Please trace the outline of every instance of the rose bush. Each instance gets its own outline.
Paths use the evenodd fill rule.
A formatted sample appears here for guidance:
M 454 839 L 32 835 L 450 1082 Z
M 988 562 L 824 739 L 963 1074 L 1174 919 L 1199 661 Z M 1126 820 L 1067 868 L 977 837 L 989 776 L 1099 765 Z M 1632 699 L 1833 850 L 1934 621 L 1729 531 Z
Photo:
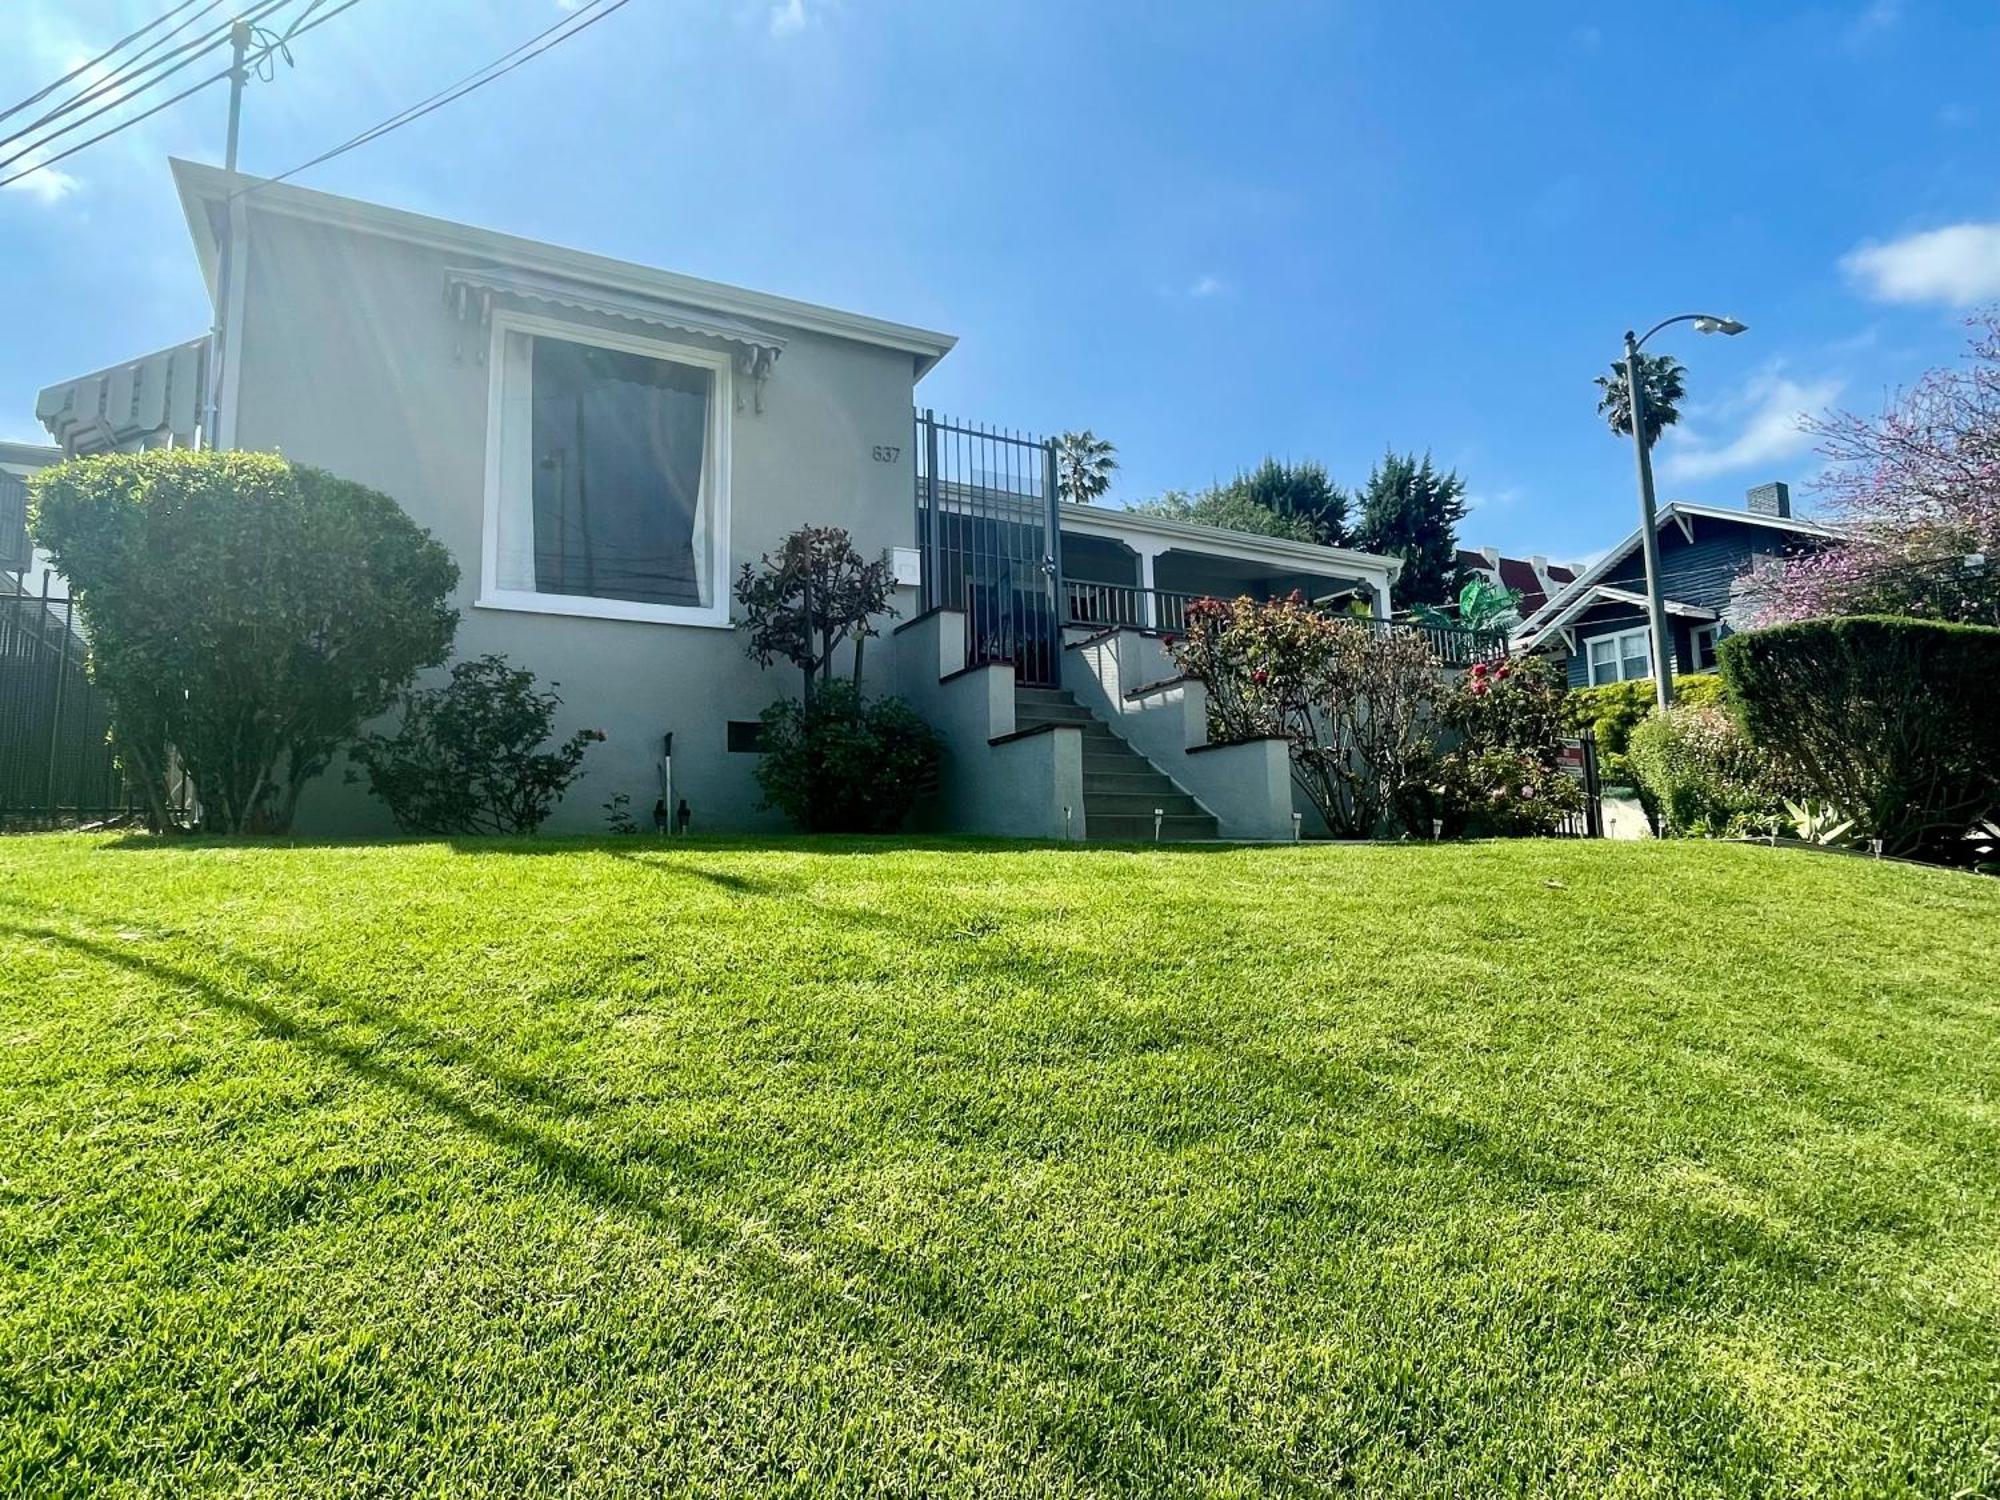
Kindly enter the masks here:
M 1372 621 L 1330 614 L 1295 592 L 1279 600 L 1197 600 L 1186 609 L 1184 635 L 1162 639 L 1180 669 L 1207 689 L 1210 737 L 1218 743 L 1279 736 L 1289 744 L 1293 781 L 1338 837 L 1389 835 L 1422 824 L 1424 795 L 1434 764 L 1434 712 L 1441 688 L 1437 658 L 1420 632 L 1382 630 Z
M 1454 747 L 1440 758 L 1436 783 L 1437 815 L 1448 834 L 1513 835 L 1552 835 L 1584 807 L 1582 787 L 1559 768 L 1559 752 L 1566 729 L 1565 691 L 1553 669 L 1539 657 L 1490 664 L 1478 662 L 1444 695 L 1439 716 L 1443 727 L 1457 738 Z

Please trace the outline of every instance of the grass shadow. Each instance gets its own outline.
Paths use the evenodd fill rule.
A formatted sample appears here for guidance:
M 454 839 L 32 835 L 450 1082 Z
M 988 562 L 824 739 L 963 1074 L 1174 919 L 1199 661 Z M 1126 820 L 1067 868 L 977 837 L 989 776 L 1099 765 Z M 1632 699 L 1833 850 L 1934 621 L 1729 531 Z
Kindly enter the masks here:
M 1134 1372 L 1095 1350 L 1053 1341 L 1037 1320 L 966 1294 L 942 1271 L 870 1245 L 832 1245 L 824 1258 L 860 1268 L 884 1295 L 884 1312 L 840 1288 L 817 1285 L 780 1250 L 750 1240 L 731 1225 L 688 1206 L 668 1203 L 633 1173 L 532 1123 L 489 1108 L 314 1021 L 126 943 L 7 920 L 0 923 L 0 936 L 54 944 L 97 963 L 190 995 L 377 1088 L 397 1093 L 506 1153 L 595 1206 L 636 1216 L 684 1246 L 728 1261 L 747 1286 L 781 1308 L 872 1344 L 890 1363 L 916 1367 L 919 1380 L 944 1392 L 975 1417 L 991 1406 L 958 1352 L 920 1350 L 888 1324 L 891 1312 L 957 1345 L 977 1346 L 1002 1359 L 1024 1359 L 1089 1380 L 1098 1398 L 1087 1413 L 1074 1408 L 1034 1414 L 1034 1449 L 1060 1454 L 1078 1476 L 1107 1480 L 1129 1475 L 1130 1454 L 1122 1450 L 1117 1428 L 1136 1426 L 1157 1455 L 1201 1450 L 1257 1476 L 1261 1492 L 1306 1492 L 1306 1483 L 1241 1445 L 1226 1423 L 1158 1396 Z M 732 1175 L 682 1148 L 636 1155 L 661 1162 L 676 1180 L 692 1187 L 713 1186 Z M 514 1094 L 528 1108 L 559 1109 L 566 1102 L 559 1089 L 537 1084 Z M 299 984 L 262 966 L 242 965 L 260 985 L 284 994 Z M 300 998 L 355 1010 L 352 997 L 324 998 L 308 985 Z M 438 1055 L 470 1066 L 475 1050 Z M 411 1030 L 396 1016 L 394 1029 Z

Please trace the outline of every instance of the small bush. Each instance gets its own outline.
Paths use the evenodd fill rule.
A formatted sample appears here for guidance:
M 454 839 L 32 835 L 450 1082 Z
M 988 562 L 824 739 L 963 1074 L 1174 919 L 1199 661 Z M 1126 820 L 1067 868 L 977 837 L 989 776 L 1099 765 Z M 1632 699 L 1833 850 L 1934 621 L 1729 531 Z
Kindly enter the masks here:
M 1758 748 L 1780 761 L 1812 797 L 1825 799 L 1857 819 L 1860 833 L 1882 839 L 1884 853 L 1953 858 L 1976 821 L 2000 804 L 2000 628 L 1885 617 L 1856 617 L 1797 622 L 1729 637 L 1720 647 L 1720 664 L 1745 729 Z
M 1607 785 L 1633 786 L 1637 785 L 1627 755 L 1630 734 L 1656 707 L 1656 688 L 1651 677 L 1570 690 L 1566 702 L 1571 733 L 1591 732 L 1596 740 L 1601 781 Z M 1674 694 L 1676 706 L 1719 706 L 1725 701 L 1725 685 L 1715 673 L 1676 676 Z
M 394 735 L 370 735 L 357 744 L 350 757 L 363 768 L 371 790 L 386 803 L 399 826 L 408 832 L 442 834 L 530 834 L 544 822 L 578 773 L 587 747 L 606 738 L 600 730 L 580 730 L 546 751 L 560 699 L 554 692 L 537 692 L 533 672 L 508 667 L 503 656 L 488 655 L 454 664 L 447 684 L 404 694 L 402 723 Z
M 938 736 L 906 703 L 893 697 L 865 701 L 852 685 L 835 679 L 821 684 L 809 703 L 787 700 L 774 704 L 761 715 L 763 754 L 755 773 L 767 806 L 779 808 L 801 830 L 816 833 L 888 833 L 899 828 L 920 796 L 934 787 L 942 749 Z
M 122 761 L 146 793 L 155 822 L 168 821 L 166 782 L 171 762 L 184 768 L 199 799 L 206 832 L 279 833 L 290 827 L 299 794 L 365 721 L 383 712 L 417 671 L 446 657 L 458 619 L 447 603 L 459 573 L 448 552 L 384 494 L 266 453 L 159 450 L 73 460 L 44 471 L 34 482 L 34 534 L 71 585 L 91 646 L 90 671 L 111 702 L 112 733 Z
M 1771 773 L 1769 765 L 1732 718 L 1718 706 L 1678 704 L 1665 715 L 1651 714 L 1631 732 L 1628 754 L 1640 790 L 1662 836 L 1727 837 L 1767 832 L 1782 812 L 1785 789 Z

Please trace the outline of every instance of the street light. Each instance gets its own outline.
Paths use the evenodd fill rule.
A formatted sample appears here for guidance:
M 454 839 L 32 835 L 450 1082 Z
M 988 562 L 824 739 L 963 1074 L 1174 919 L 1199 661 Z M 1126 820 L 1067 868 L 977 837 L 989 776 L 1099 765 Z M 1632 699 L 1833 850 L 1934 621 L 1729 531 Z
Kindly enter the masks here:
M 1640 336 L 1625 332 L 1626 368 L 1631 425 L 1637 460 L 1641 506 L 1641 533 L 1647 590 L 1652 664 L 1658 705 L 1662 712 L 1672 705 L 1671 639 L 1667 630 L 1664 597 L 1661 586 L 1654 483 L 1649 450 L 1645 437 L 1645 408 L 1639 356 L 1641 348 L 1653 335 L 1674 324 L 1691 321 L 1700 333 L 1734 336 L 1745 331 L 1746 325 L 1732 317 L 1689 313 L 1665 319 Z

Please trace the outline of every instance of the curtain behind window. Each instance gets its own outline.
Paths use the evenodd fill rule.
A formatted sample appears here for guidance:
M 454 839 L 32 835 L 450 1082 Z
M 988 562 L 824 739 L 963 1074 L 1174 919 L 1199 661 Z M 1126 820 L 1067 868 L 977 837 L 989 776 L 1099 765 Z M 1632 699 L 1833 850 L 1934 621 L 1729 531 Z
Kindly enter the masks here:
M 625 352 L 539 337 L 533 339 L 531 444 L 535 589 L 539 592 L 690 606 L 705 605 L 706 581 L 696 552 L 707 532 L 700 513 L 711 382 L 710 371 Z

